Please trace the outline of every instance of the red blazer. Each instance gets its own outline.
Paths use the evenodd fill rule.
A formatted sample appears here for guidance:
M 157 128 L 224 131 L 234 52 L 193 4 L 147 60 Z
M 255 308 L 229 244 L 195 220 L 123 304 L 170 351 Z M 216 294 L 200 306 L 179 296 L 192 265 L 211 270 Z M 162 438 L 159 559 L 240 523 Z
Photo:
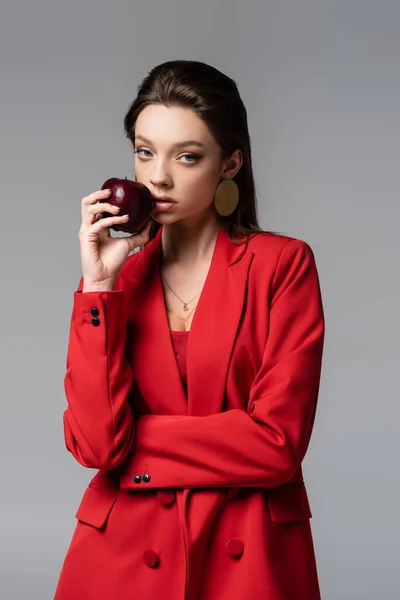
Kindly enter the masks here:
M 99 470 L 88 485 L 78 509 L 76 527 L 59 578 L 55 600 L 77 600 L 320 600 L 320 595 L 310 522 L 311 513 L 301 467 L 313 429 L 319 388 L 324 336 L 324 320 L 320 288 L 313 252 L 305 241 L 264 232 L 253 236 L 241 247 L 231 242 L 223 228 L 219 231 L 210 268 L 188 335 L 187 362 L 188 394 L 186 398 L 172 344 L 159 273 L 162 226 L 155 237 L 140 252 L 130 255 L 121 272 L 116 291 L 82 293 L 82 279 L 74 296 L 65 380 L 68 405 L 64 415 L 65 445 L 81 465 Z

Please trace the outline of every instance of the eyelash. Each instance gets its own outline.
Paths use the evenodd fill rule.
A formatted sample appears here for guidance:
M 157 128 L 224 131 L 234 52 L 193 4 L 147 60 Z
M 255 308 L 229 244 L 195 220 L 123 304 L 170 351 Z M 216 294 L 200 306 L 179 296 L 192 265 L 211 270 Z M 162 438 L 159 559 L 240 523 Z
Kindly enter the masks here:
M 194 158 L 192 159 L 195 159 L 185 163 L 186 164 L 194 164 L 198 162 L 201 158 L 202 157 L 198 155 L 193 153 L 186 153 L 181 156 L 189 157 L 187 156 Z M 141 148 L 139 148 L 134 151 L 135 154 L 139 154 L 139 152 L 150 152 L 149 150 Z M 144 158 L 139 156 L 139 158 L 143 159 Z

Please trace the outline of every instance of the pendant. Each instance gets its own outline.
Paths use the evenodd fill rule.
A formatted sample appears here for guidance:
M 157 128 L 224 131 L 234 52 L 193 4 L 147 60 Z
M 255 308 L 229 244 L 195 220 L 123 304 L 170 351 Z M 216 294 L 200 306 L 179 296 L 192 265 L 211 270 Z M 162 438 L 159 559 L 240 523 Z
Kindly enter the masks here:
M 185 311 L 189 310 L 188 309 L 188 305 L 186 304 L 184 304 L 183 309 Z

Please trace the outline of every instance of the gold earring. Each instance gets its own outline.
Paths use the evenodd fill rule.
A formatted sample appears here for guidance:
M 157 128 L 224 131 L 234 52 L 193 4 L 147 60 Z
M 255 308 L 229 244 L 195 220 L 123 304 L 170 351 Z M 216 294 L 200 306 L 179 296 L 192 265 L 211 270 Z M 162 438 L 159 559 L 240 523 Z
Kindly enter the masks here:
M 224 179 L 219 184 L 215 194 L 214 201 L 215 209 L 220 216 L 228 216 L 234 212 L 237 207 L 239 200 L 239 187 L 233 179 Z

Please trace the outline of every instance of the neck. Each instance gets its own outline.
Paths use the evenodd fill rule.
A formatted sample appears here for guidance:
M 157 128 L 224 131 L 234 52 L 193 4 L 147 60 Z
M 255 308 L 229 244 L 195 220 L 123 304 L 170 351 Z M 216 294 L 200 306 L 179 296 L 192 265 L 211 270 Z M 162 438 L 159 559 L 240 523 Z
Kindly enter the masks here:
M 165 266 L 178 263 L 183 268 L 194 268 L 202 263 L 211 260 L 216 240 L 220 226 L 217 219 L 209 220 L 194 224 L 190 224 L 183 221 L 163 226 L 161 238 L 162 248 L 162 261 Z

